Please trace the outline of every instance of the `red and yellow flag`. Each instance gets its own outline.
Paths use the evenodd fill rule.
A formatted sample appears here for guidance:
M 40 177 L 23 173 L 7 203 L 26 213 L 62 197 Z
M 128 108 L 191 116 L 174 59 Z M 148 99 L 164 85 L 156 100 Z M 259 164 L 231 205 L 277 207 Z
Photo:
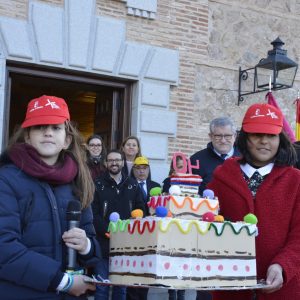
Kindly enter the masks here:
M 299 141 L 300 141 L 300 99 L 298 98 L 295 100 L 296 104 L 296 140 Z

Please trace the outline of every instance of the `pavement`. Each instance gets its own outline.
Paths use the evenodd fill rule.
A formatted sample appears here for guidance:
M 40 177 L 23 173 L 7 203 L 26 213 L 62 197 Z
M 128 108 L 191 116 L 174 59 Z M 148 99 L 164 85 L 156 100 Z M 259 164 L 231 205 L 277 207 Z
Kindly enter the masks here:
M 157 289 L 151 288 L 150 290 L 149 288 L 148 296 L 147 300 L 168 300 L 168 290 L 166 289 Z M 193 290 L 186 290 L 185 295 L 185 300 L 195 300 L 196 298 L 196 292 Z M 89 300 L 93 300 L 95 298 L 91 296 L 90 298 L 89 296 Z
M 148 296 L 147 300 L 168 300 L 168 290 L 160 289 L 149 289 Z M 185 293 L 185 300 L 195 300 L 196 298 L 196 294 L 195 290 L 186 290 Z

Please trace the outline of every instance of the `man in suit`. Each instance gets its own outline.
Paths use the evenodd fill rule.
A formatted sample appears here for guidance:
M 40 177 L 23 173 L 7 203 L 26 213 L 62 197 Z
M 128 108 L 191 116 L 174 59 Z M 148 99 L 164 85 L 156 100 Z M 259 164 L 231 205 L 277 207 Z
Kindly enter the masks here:
M 135 159 L 133 167 L 131 173 L 138 183 L 142 192 L 145 205 L 145 216 L 149 215 L 149 210 L 147 205 L 150 195 L 150 190 L 154 187 L 160 187 L 160 184 L 156 182 L 151 180 L 151 174 L 149 160 L 144 156 L 140 156 Z M 147 300 L 148 289 L 144 288 L 127 288 L 127 295 L 126 300 Z

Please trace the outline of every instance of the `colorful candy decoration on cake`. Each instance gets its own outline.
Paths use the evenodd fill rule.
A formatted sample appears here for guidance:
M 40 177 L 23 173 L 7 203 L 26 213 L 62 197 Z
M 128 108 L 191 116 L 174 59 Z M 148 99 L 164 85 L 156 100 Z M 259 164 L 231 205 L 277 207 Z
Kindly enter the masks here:
M 156 215 L 157 217 L 161 217 L 163 218 L 168 216 L 168 212 L 169 212 L 167 208 L 163 206 L 158 206 L 155 211 L 156 211 Z
M 207 212 L 203 214 L 202 219 L 203 221 L 210 222 L 214 222 L 215 218 L 215 215 L 211 212 Z
M 162 188 L 160 187 L 153 187 L 155 188 L 151 188 L 149 192 L 150 196 L 158 196 L 162 194 Z
M 213 191 L 209 189 L 205 189 L 203 192 L 203 197 L 209 199 L 214 199 L 215 196 Z
M 112 212 L 109 217 L 109 220 L 112 222 L 117 222 L 120 218 L 120 216 L 118 212 Z
M 143 218 L 144 213 L 143 212 L 141 209 L 134 209 L 136 210 L 132 210 L 131 213 L 131 217 L 134 218 Z
M 224 221 L 225 221 L 223 216 L 221 215 L 216 215 L 214 218 L 214 222 L 224 223 Z
M 243 219 L 245 223 L 247 223 L 256 225 L 258 223 L 258 219 L 257 218 L 254 214 L 250 213 L 246 215 L 245 215 Z

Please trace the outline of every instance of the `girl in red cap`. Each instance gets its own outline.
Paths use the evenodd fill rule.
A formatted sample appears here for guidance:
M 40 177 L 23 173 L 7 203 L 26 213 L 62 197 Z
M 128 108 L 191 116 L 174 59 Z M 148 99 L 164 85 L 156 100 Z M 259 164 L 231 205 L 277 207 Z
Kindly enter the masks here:
M 72 126 L 67 105 L 63 99 L 51 96 L 43 96 L 29 102 L 26 117 L 21 128 L 16 132 L 5 152 L 1 157 L 0 180 L 0 247 L 1 251 L 0 260 L 0 291 L 1 299 L 87 299 L 80 296 L 91 290 L 96 289 L 93 285 L 85 283 L 84 277 L 79 270 L 97 263 L 98 248 L 92 223 L 92 212 L 90 206 L 93 197 L 94 189 L 90 174 L 84 159 L 85 154 L 81 146 L 82 142 L 79 134 L 76 129 Z M 79 227 L 68 229 L 67 213 L 70 209 L 80 217 Z M 76 253 L 72 269 L 78 272 L 66 272 L 67 264 L 70 268 L 68 253 Z
M 243 120 L 242 127 L 237 142 L 241 157 L 226 160 L 223 165 L 216 169 L 213 176 L 213 181 L 207 186 L 214 190 L 220 201 L 220 212 L 226 219 L 234 222 L 243 220 L 244 216 L 249 213 L 255 214 L 258 219 L 258 235 L 256 239 L 257 274 L 258 280 L 266 279 L 266 287 L 261 290 L 225 291 L 213 292 L 213 300 L 283 300 L 300 299 L 300 279 L 299 275 L 300 257 L 300 224 L 299 220 L 300 212 L 300 171 L 292 167 L 296 160 L 296 154 L 293 146 L 287 136 L 283 131 L 283 117 L 279 109 L 267 104 L 253 104 L 247 111 Z

